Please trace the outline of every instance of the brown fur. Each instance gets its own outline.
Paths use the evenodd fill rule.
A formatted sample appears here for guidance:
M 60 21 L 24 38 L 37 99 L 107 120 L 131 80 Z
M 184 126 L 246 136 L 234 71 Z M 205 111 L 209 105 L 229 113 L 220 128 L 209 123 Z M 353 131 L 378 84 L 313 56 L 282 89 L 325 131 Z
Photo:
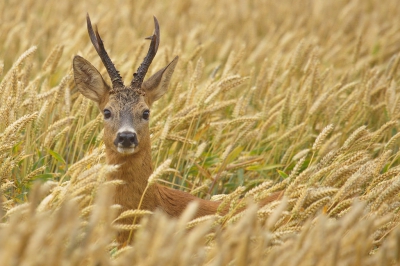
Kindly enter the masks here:
M 116 172 L 109 176 L 110 180 L 120 179 L 124 181 L 124 184 L 117 186 L 114 196 L 114 202 L 122 206 L 122 211 L 130 209 L 137 209 L 143 193 L 147 185 L 147 178 L 152 174 L 150 143 L 149 140 L 139 152 L 129 156 L 122 156 L 111 149 L 106 149 L 107 164 L 116 164 L 120 166 Z M 158 184 L 154 184 L 148 188 L 145 194 L 140 208 L 153 211 L 158 208 L 173 217 L 178 217 L 186 207 L 188 203 L 194 200 L 198 201 L 199 205 L 196 217 L 202 216 L 215 213 L 220 203 L 204 200 L 196 197 L 188 193 L 168 188 Z M 121 232 L 118 236 L 118 243 L 124 243 L 127 239 L 129 234 L 125 232 Z M 131 224 L 133 219 L 126 219 L 121 222 Z

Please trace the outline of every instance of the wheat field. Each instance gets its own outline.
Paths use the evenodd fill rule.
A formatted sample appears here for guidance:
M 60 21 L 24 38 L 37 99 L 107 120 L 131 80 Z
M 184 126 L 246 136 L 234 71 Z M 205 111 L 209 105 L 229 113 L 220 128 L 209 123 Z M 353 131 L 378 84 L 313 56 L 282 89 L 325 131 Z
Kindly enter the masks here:
M 397 0 L 319 0 L 183 1 L 76 1 L 0 1 L 0 191 L 1 196 L 0 251 L 1 265 L 400 265 L 400 165 L 400 69 L 399 5 Z M 153 30 L 152 15 L 158 16 L 161 30 L 160 48 L 148 74 L 153 74 L 177 55 L 181 56 L 167 94 L 153 106 L 150 124 L 154 175 L 158 183 L 191 193 L 202 198 L 222 201 L 221 208 L 229 207 L 229 213 L 192 219 L 197 206 L 191 204 L 179 219 L 172 219 L 159 212 L 131 210 L 117 216 L 118 206 L 113 205 L 111 194 L 116 181 L 106 181 L 105 175 L 115 168 L 105 164 L 102 137 L 102 117 L 96 105 L 82 96 L 75 87 L 72 70 L 72 57 L 77 54 L 85 57 L 107 78 L 106 72 L 88 37 L 85 21 L 86 11 L 97 25 L 111 57 L 127 83 L 145 55 L 149 43 L 145 39 Z M 117 230 L 135 231 L 132 244 L 118 249 L 115 240 Z M 256 204 L 276 191 L 285 191 L 282 199 L 263 206 Z M 140 224 L 120 225 L 117 221 L 127 217 L 142 217 Z

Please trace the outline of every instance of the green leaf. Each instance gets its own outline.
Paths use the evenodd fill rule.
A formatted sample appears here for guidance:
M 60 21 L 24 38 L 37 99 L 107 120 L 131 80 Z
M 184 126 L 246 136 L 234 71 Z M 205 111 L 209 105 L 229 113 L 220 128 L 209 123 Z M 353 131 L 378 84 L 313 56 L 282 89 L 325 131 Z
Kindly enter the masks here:
M 277 170 L 278 174 L 283 178 L 284 178 L 284 179 L 288 177 L 288 176 L 289 175 L 284 172 L 280 170 Z
M 66 163 L 64 159 L 63 159 L 61 155 L 50 149 L 48 149 L 49 154 L 58 161 L 64 163 L 64 164 Z
M 238 174 L 237 178 L 238 176 L 238 183 L 239 183 L 238 185 L 242 186 L 244 184 L 245 178 L 244 173 L 244 169 L 238 169 L 237 174 Z
M 43 173 L 45 174 L 40 174 L 35 176 L 35 177 L 32 178 L 32 180 L 39 180 L 37 179 L 45 181 L 53 179 L 54 174 L 48 173 Z
M 284 166 L 285 165 L 279 164 L 274 164 L 270 165 L 252 165 L 245 168 L 246 170 L 253 171 L 266 171 L 270 170 Z
M 234 161 L 240 154 L 244 148 L 241 146 L 236 147 L 232 152 L 230 152 L 225 161 L 226 163 L 227 164 L 228 164 Z

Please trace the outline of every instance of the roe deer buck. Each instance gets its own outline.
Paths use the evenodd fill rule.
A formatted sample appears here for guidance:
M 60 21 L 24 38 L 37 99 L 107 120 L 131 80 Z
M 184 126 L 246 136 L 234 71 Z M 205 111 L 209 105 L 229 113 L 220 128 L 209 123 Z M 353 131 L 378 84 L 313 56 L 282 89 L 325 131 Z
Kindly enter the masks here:
M 147 71 L 158 49 L 160 38 L 159 25 L 157 20 L 154 16 L 155 29 L 153 35 L 147 38 L 151 40 L 148 52 L 129 85 L 125 86 L 122 79 L 106 51 L 97 29 L 93 30 L 89 15 L 87 15 L 87 27 L 91 41 L 106 68 L 112 83 L 112 87 L 108 86 L 97 69 L 85 59 L 76 55 L 73 60 L 74 77 L 77 88 L 84 96 L 96 102 L 104 114 L 104 142 L 106 149 L 106 160 L 108 164 L 119 165 L 119 168 L 108 177 L 111 180 L 119 179 L 125 182 L 117 187 L 114 196 L 114 202 L 122 206 L 122 210 L 137 209 L 139 202 L 146 187 L 148 179 L 152 172 L 151 150 L 149 128 L 150 108 L 154 101 L 158 100 L 167 90 L 172 75 L 178 60 L 178 55 L 166 66 L 145 81 L 143 81 Z M 215 213 L 220 203 L 201 199 L 185 192 L 168 188 L 157 183 L 148 188 L 145 194 L 140 209 L 152 210 L 160 209 L 171 216 L 179 216 L 191 200 L 199 202 L 196 217 Z M 126 241 L 128 234 L 120 232 L 117 239 L 120 244 Z M 272 201 L 280 196 L 277 194 L 266 201 Z M 127 219 L 123 222 L 128 222 L 132 224 L 132 220 Z

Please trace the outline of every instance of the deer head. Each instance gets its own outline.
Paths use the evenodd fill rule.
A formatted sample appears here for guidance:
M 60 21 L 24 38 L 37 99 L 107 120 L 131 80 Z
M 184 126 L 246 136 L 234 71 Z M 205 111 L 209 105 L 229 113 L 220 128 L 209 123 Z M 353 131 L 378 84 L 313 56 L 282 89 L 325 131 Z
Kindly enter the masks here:
M 151 43 L 148 52 L 129 85 L 125 86 L 119 73 L 105 50 L 104 45 L 96 27 L 94 31 L 88 14 L 87 17 L 87 26 L 89 35 L 92 43 L 106 68 L 112 83 L 112 88 L 107 84 L 97 69 L 85 59 L 79 56 L 75 56 L 73 60 L 74 79 L 78 90 L 86 97 L 97 103 L 104 116 L 104 141 L 106 148 L 123 155 L 127 155 L 137 153 L 144 146 L 149 146 L 150 142 L 149 131 L 149 126 L 150 108 L 154 101 L 158 100 L 167 90 L 169 82 L 178 61 L 178 57 L 145 81 L 144 78 L 151 63 L 157 52 L 160 39 L 159 25 L 157 20 L 154 16 L 155 29 L 154 34 L 146 39 L 150 39 Z

